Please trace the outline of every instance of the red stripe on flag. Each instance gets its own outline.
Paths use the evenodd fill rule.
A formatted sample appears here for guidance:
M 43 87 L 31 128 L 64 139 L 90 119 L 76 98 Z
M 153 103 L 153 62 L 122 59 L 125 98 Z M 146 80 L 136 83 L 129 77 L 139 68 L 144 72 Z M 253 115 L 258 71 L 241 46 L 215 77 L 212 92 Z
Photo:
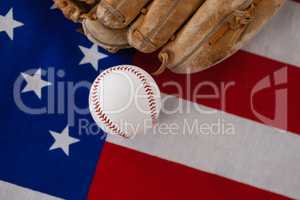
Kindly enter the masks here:
M 141 153 L 112 144 L 107 143 L 102 154 L 89 194 L 88 200 L 97 200 L 101 199 L 110 200 L 143 200 L 190 199 L 279 199 L 286 199 L 285 197 L 253 187 L 214 175 L 203 172 Z
M 214 67 L 199 73 L 191 75 L 188 82 L 189 77 L 182 75 L 172 73 L 168 70 L 163 74 L 155 78 L 162 92 L 169 94 L 177 94 L 177 89 L 172 86 L 164 86 L 167 82 L 174 81 L 179 83 L 182 87 L 183 93 L 180 97 L 212 108 L 221 110 L 274 127 L 283 129 L 300 134 L 300 126 L 298 116 L 300 112 L 299 102 L 300 102 L 299 88 L 300 84 L 300 68 L 256 55 L 244 51 L 240 51 L 229 59 Z M 154 71 L 159 65 L 155 55 L 137 54 L 134 63 L 148 71 Z M 208 81 L 217 88 L 220 96 L 215 99 L 194 98 L 193 93 L 200 95 L 213 94 L 215 93 L 211 86 L 204 86 L 199 88 L 199 83 L 204 83 Z M 264 89 L 253 94 L 253 108 L 251 108 L 251 93 L 258 84 L 264 79 L 269 80 L 271 87 Z M 287 92 L 287 97 L 288 101 L 285 106 L 285 97 L 284 92 Z M 287 70 L 287 81 L 284 80 L 285 73 Z M 275 99 L 276 92 L 278 94 L 277 103 Z M 274 116 L 277 111 L 279 116 Z M 189 89 L 187 84 L 191 84 Z M 225 97 L 220 97 L 223 93 Z M 278 109 L 283 109 L 279 113 Z M 278 121 L 273 119 L 278 117 Z M 275 81 L 276 77 L 280 79 Z M 224 90 L 227 85 L 228 89 Z

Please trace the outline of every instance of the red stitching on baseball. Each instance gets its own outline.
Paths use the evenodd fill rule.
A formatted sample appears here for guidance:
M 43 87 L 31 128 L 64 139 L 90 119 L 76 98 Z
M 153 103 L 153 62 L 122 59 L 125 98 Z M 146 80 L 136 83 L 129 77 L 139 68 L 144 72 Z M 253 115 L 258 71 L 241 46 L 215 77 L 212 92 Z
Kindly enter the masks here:
M 123 137 L 128 138 L 129 136 L 114 124 L 113 123 L 106 114 L 102 111 L 100 102 L 99 101 L 99 97 L 95 91 L 97 90 L 99 86 L 102 79 L 107 75 L 113 72 L 118 71 L 127 71 L 132 73 L 135 74 L 138 79 L 142 82 L 143 86 L 144 89 L 147 95 L 148 103 L 148 105 L 150 112 L 153 126 L 157 123 L 158 119 L 156 118 L 158 118 L 156 110 L 157 106 L 155 98 L 154 93 L 151 86 L 148 82 L 146 78 L 142 73 L 135 69 L 130 66 L 120 66 L 118 67 L 110 68 L 97 77 L 96 80 L 92 86 L 92 88 L 93 94 L 91 98 L 95 112 L 100 121 L 115 133 Z

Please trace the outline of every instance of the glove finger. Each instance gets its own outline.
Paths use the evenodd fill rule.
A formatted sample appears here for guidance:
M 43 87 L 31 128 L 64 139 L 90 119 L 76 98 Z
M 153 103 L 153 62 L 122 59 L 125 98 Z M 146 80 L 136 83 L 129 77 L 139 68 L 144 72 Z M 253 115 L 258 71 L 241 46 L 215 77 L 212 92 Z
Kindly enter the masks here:
M 200 71 L 218 63 L 230 56 L 238 50 L 258 32 L 263 26 L 279 9 L 286 0 L 207 0 L 188 23 L 181 31 L 175 40 L 171 42 L 163 48 L 159 56 L 162 62 L 163 62 L 162 67 L 166 67 L 177 73 L 191 73 Z
M 143 52 L 148 53 L 154 52 L 165 44 L 166 44 L 169 39 L 171 39 L 174 34 L 193 13 L 200 7 L 204 0 L 155 0 L 149 7 L 149 9 L 146 14 L 142 14 L 133 24 L 130 28 L 128 35 L 128 40 L 130 45 Z
M 67 18 L 75 22 L 79 22 L 82 18 L 82 16 L 88 13 L 100 0 L 54 0 L 56 6 L 62 11 L 66 18 Z
M 98 20 L 85 19 L 82 23 L 84 33 L 91 41 L 100 46 L 113 53 L 117 52 L 119 49 L 130 48 L 127 41 L 127 29 L 111 29 L 105 26 L 99 21 Z
M 119 29 L 124 28 L 130 24 L 138 15 L 140 12 L 151 0 L 102 0 L 99 4 L 97 8 L 97 19 L 99 20 L 105 25 L 111 28 L 115 29 Z

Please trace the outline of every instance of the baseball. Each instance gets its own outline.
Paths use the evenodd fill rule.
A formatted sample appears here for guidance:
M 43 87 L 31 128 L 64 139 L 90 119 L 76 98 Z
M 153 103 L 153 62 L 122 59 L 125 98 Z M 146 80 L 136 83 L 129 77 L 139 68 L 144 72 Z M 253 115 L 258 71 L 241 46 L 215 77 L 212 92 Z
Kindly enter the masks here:
M 107 133 L 118 135 L 127 138 L 131 138 L 137 134 L 143 133 L 146 129 L 153 128 L 158 123 L 158 119 L 161 107 L 161 100 L 159 88 L 151 76 L 143 70 L 135 66 L 129 65 L 121 65 L 106 70 L 98 76 L 92 85 L 89 98 L 89 106 L 92 117 L 101 128 Z

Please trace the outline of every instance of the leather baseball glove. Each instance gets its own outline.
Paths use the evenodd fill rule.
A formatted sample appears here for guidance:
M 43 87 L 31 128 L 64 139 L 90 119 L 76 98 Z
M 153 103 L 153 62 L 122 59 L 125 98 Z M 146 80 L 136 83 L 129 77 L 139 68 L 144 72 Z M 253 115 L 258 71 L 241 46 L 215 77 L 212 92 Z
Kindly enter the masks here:
M 120 49 L 133 47 L 144 53 L 152 53 L 160 48 L 159 58 L 162 64 L 156 74 L 161 73 L 166 67 L 177 73 L 192 73 L 200 71 L 216 64 L 227 58 L 237 51 L 254 36 L 279 9 L 286 0 L 54 0 L 58 8 L 62 10 L 66 17 L 76 22 L 82 23 L 83 29 L 86 36 L 92 41 L 112 52 L 116 52 Z

